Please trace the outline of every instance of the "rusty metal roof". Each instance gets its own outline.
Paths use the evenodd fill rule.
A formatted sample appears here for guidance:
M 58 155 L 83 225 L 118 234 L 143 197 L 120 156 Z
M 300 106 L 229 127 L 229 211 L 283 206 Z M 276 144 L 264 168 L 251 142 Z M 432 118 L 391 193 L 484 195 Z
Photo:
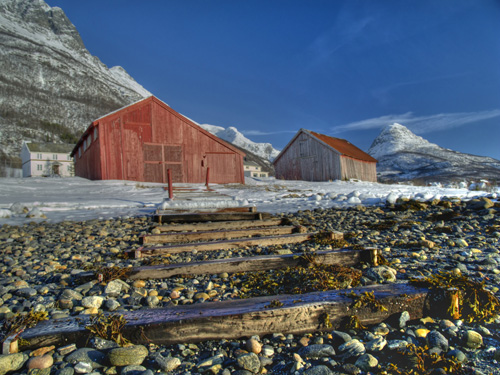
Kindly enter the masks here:
M 354 158 L 360 160 L 370 162 L 376 162 L 378 161 L 365 152 L 355 146 L 348 141 L 343 139 L 331 137 L 311 131 L 307 131 L 312 135 L 324 143 L 333 148 L 343 155 Z

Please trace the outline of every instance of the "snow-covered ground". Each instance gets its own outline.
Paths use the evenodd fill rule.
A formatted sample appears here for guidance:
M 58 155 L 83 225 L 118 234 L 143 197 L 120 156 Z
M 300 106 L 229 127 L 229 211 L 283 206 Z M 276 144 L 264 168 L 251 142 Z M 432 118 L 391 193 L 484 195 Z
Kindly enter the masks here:
M 485 191 L 472 191 L 465 188 L 419 187 L 404 185 L 389 185 L 365 182 L 313 182 L 277 180 L 273 178 L 263 179 L 247 179 L 247 185 L 210 185 L 215 193 L 207 195 L 205 186 L 201 184 L 184 184 L 175 186 L 188 188 L 189 192 L 174 191 L 174 201 L 169 201 L 163 184 L 111 180 L 105 181 L 92 181 L 77 177 L 73 178 L 0 178 L 0 225 L 5 224 L 18 225 L 30 221 L 39 221 L 58 222 L 66 220 L 79 221 L 94 219 L 104 219 L 153 213 L 157 207 L 196 208 L 225 207 L 229 205 L 256 205 L 259 211 L 272 213 L 331 207 L 346 207 L 358 205 L 381 205 L 401 197 L 429 200 L 446 197 L 458 197 L 465 199 L 492 194 Z

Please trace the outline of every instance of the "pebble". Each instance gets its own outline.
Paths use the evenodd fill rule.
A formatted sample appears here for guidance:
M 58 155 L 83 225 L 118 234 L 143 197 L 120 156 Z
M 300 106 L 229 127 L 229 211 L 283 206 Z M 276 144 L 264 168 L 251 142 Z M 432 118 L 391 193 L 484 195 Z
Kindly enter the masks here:
M 107 357 L 112 366 L 117 366 L 141 365 L 144 360 L 149 352 L 145 346 L 141 345 L 132 345 L 134 346 L 115 348 L 110 350 Z
M 315 358 L 330 357 L 336 354 L 334 349 L 331 345 L 325 344 L 316 344 L 303 347 L 298 351 L 300 356 L 306 358 Z
M 26 365 L 27 369 L 44 369 L 49 368 L 53 365 L 54 361 L 53 357 L 51 355 L 45 354 L 47 355 L 36 356 L 29 359 Z

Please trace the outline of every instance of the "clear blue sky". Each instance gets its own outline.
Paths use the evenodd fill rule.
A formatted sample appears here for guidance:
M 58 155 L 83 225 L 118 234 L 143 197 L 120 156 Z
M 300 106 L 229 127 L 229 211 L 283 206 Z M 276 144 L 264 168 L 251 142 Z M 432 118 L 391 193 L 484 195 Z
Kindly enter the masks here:
M 198 122 L 226 127 L 234 126 L 255 142 L 270 142 L 279 149 L 285 146 L 298 129 L 303 128 L 346 139 L 366 151 L 385 124 L 399 122 L 430 141 L 450 149 L 500 159 L 500 0 L 285 0 L 216 0 L 162 1 L 142 0 L 46 0 L 49 5 L 61 7 L 77 28 L 88 50 L 109 67 L 119 65 L 148 90 L 176 110 Z

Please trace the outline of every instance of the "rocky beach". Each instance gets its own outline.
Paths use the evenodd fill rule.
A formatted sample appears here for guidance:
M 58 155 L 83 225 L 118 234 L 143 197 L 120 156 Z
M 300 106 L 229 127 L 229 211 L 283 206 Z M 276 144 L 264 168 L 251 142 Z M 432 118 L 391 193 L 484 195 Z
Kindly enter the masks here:
M 71 344 L 59 347 L 47 346 L 19 352 L 0 356 L 0 374 L 153 374 L 158 373 L 187 374 L 194 373 L 251 375 L 260 373 L 279 374 L 489 374 L 500 374 L 500 319 L 495 311 L 484 321 L 464 316 L 448 319 L 436 316 L 414 319 L 403 312 L 398 321 L 365 327 L 350 327 L 298 335 L 276 332 L 272 335 L 244 337 L 238 340 L 203 341 L 195 344 L 180 342 L 174 345 L 131 345 L 120 347 L 116 342 L 93 335 L 84 347 Z M 156 231 L 151 216 L 107 220 L 69 221 L 58 223 L 33 222 L 18 226 L 4 225 L 0 228 L 1 273 L 0 280 L 0 317 L 3 321 L 3 336 L 13 319 L 31 314 L 54 319 L 111 313 L 117 316 L 124 312 L 193 304 L 201 304 L 241 298 L 242 292 L 238 277 L 227 273 L 144 280 L 115 279 L 111 281 L 94 280 L 81 282 L 78 276 L 83 272 L 141 266 L 163 262 L 176 263 L 251 256 L 289 253 L 298 255 L 333 248 L 329 245 L 310 242 L 294 245 L 252 247 L 232 250 L 181 253 L 164 258 L 128 259 L 123 253 L 141 247 L 140 236 Z M 348 208 L 317 209 L 277 215 L 315 231 L 338 231 L 344 233 L 343 247 L 374 247 L 381 250 L 385 263 L 378 266 L 361 265 L 361 285 L 400 283 L 441 274 L 449 274 L 466 278 L 472 282 L 484 283 L 484 288 L 497 302 L 500 295 L 500 205 L 492 199 L 483 197 L 471 200 L 447 199 L 422 202 L 399 199 L 396 203 L 372 207 L 360 206 Z

